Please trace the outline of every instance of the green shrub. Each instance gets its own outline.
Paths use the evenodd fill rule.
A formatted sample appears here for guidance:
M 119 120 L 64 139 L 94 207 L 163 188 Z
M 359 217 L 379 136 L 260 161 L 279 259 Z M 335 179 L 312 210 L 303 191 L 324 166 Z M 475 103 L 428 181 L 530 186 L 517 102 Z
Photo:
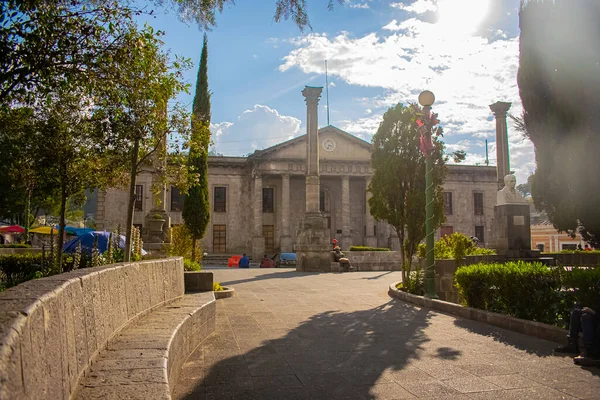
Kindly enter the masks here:
M 390 249 L 388 248 L 379 248 L 364 246 L 351 246 L 349 250 L 350 251 L 390 251 Z
M 459 268 L 455 274 L 455 284 L 462 298 L 467 306 L 504 314 L 520 318 L 552 324 L 558 324 L 564 312 L 564 305 L 561 292 L 561 272 L 559 268 L 550 268 L 540 263 L 531 263 L 519 261 L 503 264 L 495 263 L 489 264 L 481 263 Z
M 497 253 L 492 249 L 490 249 L 476 246 L 474 242 L 467 236 L 461 233 L 454 233 L 451 235 L 447 235 L 443 237 L 434 244 L 434 255 L 435 259 L 449 259 L 462 260 L 465 256 L 478 255 L 492 255 Z M 425 258 L 426 254 L 426 247 L 423 243 L 419 244 L 417 253 L 420 258 Z
M 564 302 L 567 309 L 565 313 L 567 313 L 577 301 L 583 306 L 590 307 L 598 312 L 600 309 L 600 268 L 584 268 L 578 267 L 571 270 L 565 270 L 562 275 L 562 279 Z M 565 318 L 569 315 L 564 315 Z
M 11 244 L 0 244 L 0 248 L 31 248 L 32 246 L 28 244 L 20 243 L 13 243 Z
M 220 284 L 219 282 L 213 282 L 213 291 L 221 291 L 225 290 Z
M 73 269 L 74 263 L 74 256 L 66 254 L 63 255 L 63 265 L 61 270 L 54 269 L 51 264 L 50 253 L 46 252 L 45 254 L 39 253 L 13 254 L 1 255 L 0 258 L 0 285 L 8 288 L 29 280 L 52 275 L 65 271 L 69 271 Z M 82 256 L 79 268 L 88 267 L 91 263 L 89 257 Z
M 196 262 L 189 259 L 184 259 L 184 267 L 185 271 L 199 271 L 201 270 L 201 266 L 199 262 Z
M 417 270 L 409 272 L 404 282 L 401 282 L 396 285 L 397 289 L 413 294 L 418 295 L 425 295 L 424 276 L 423 270 L 419 269 Z
M 171 242 L 165 245 L 165 248 L 169 256 L 180 256 L 191 260 L 193 244 L 192 236 L 188 227 L 184 224 L 173 226 L 170 230 Z M 200 240 L 196 240 L 196 249 L 195 253 L 199 263 L 203 252 L 202 251 L 200 245 Z

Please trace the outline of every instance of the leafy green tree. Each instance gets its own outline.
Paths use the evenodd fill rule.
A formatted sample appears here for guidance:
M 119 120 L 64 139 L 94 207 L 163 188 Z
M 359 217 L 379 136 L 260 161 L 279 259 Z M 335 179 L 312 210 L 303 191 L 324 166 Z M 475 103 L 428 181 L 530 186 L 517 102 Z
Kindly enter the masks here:
M 204 37 L 193 105 L 192 128 L 188 166 L 192 180 L 184 200 L 184 206 L 182 215 L 186 225 L 192 237 L 192 261 L 196 261 L 196 244 L 204 235 L 209 221 L 210 213 L 208 189 L 208 150 L 210 139 L 210 132 L 209 128 L 211 116 L 210 92 L 208 86 L 208 71 L 207 67 L 208 57 L 208 41 L 205 33 Z
M 371 213 L 375 219 L 385 221 L 391 225 L 400 241 L 403 264 L 402 275 L 404 281 L 411 269 L 412 258 L 420 241 L 425 238 L 425 157 L 420 148 L 420 134 L 416 121 L 422 116 L 418 105 L 407 106 L 399 104 L 387 110 L 373 140 L 373 149 L 371 161 L 374 171 L 369 190 L 372 194 L 369 203 Z M 439 226 L 443 220 L 443 198 L 441 185 L 445 172 L 444 144 L 438 138 L 441 133 L 441 128 L 432 140 L 434 199 L 434 226 Z
M 531 190 L 535 207 L 546 212 L 556 229 L 574 234 L 579 229 L 584 240 L 596 247 L 600 247 L 600 166 L 596 158 L 600 148 L 598 137 L 600 97 L 600 47 L 597 42 L 600 35 L 600 2 L 593 0 L 544 0 L 522 2 L 520 13 L 520 53 L 518 77 L 519 90 L 524 110 L 523 118 L 525 133 L 535 145 L 536 170 L 531 180 Z
M 108 85 L 119 71 L 115 66 L 115 55 L 134 17 L 143 13 L 153 14 L 153 10 L 146 5 L 128 0 L 102 1 L 80 0 L 7 0 L 0 3 L 0 104 L 8 104 L 12 101 L 34 101 L 39 93 L 49 93 L 74 81 L 83 86 L 92 86 L 98 84 L 100 75 Z M 209 29 L 215 25 L 215 14 L 223 10 L 225 5 L 233 5 L 235 0 L 153 0 L 154 5 L 176 9 L 181 21 L 194 22 L 202 29 Z M 309 24 L 306 0 L 276 0 L 275 21 L 292 19 L 301 30 Z M 327 7 L 332 10 L 334 1 L 328 0 Z M 341 5 L 345 0 L 337 0 Z
M 158 176 L 157 183 L 164 184 L 168 178 L 174 180 L 176 186 L 186 188 L 187 170 L 183 161 L 182 151 L 189 138 L 190 130 L 189 124 L 190 116 L 179 103 L 169 106 L 169 102 L 181 92 L 187 90 L 187 86 L 183 81 L 182 70 L 189 68 L 189 60 L 177 58 L 171 61 L 161 48 L 162 43 L 160 38 L 164 33 L 147 26 L 140 33 L 132 29 L 129 34 L 134 38 L 132 47 L 123 56 L 124 63 L 118 80 L 114 80 L 102 99 L 100 106 L 104 114 L 102 120 L 107 121 L 108 139 L 113 149 L 115 168 L 124 167 L 129 171 L 129 181 L 127 215 L 125 261 L 130 261 L 131 249 L 136 177 L 144 167 L 150 166 Z

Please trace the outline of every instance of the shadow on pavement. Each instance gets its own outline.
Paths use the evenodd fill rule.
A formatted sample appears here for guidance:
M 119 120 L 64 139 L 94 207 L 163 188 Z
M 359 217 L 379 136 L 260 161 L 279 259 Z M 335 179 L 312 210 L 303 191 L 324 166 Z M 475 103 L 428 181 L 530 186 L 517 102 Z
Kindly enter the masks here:
M 188 381 L 187 394 L 178 398 L 187 400 L 196 399 L 371 399 L 383 396 L 387 393 L 394 398 L 413 397 L 406 389 L 394 382 L 400 380 L 419 384 L 419 379 L 429 376 L 421 370 L 410 365 L 411 360 L 420 358 L 420 352 L 429 340 L 422 331 L 428 326 L 431 315 L 428 310 L 417 308 L 399 301 L 391 301 L 378 307 L 350 312 L 329 311 L 316 314 L 292 329 L 283 328 L 285 320 L 260 323 L 263 332 L 249 320 L 245 328 L 243 324 L 235 326 L 235 337 L 228 337 L 223 330 L 203 343 L 203 364 L 205 368 L 200 376 L 198 370 L 180 378 Z M 446 347 L 439 349 L 434 358 L 446 359 L 460 356 L 460 351 Z M 264 341 L 265 335 L 272 338 Z
M 304 275 L 318 275 L 318 272 L 298 272 L 294 269 L 295 270 L 291 270 L 276 272 L 254 276 L 251 278 L 232 280 L 223 280 L 220 284 L 228 286 L 239 284 L 258 281 L 273 279 L 287 278 L 298 277 Z

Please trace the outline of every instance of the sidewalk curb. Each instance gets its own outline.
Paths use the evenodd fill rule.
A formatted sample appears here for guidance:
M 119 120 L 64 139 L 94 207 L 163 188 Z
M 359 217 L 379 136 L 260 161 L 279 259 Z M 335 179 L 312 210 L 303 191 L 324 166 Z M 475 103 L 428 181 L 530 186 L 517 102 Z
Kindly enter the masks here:
M 400 282 L 394 282 L 389 287 L 388 296 L 410 303 L 463 318 L 485 323 L 501 328 L 531 336 L 541 339 L 561 343 L 565 342 L 567 335 L 567 330 L 547 324 L 517 318 L 474 308 L 461 306 L 461 305 L 440 300 L 430 299 L 424 297 L 411 294 L 398 290 L 395 286 Z

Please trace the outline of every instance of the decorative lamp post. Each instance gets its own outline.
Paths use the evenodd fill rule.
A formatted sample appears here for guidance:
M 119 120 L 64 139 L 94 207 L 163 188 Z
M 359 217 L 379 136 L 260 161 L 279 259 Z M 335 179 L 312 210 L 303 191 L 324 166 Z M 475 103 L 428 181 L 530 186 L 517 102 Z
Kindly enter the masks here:
M 432 151 L 433 147 L 432 142 L 432 128 L 431 107 L 435 100 L 435 95 L 430 91 L 426 90 L 421 92 L 418 98 L 419 104 L 423 107 L 424 115 L 424 125 L 425 137 L 421 137 L 421 150 L 426 154 L 426 172 L 425 176 L 426 182 L 426 269 L 426 292 L 425 297 L 434 299 L 438 299 L 435 288 L 435 270 L 434 247 L 434 232 L 433 221 L 434 217 L 433 206 L 433 194 L 434 190 L 432 180 L 433 168 Z

